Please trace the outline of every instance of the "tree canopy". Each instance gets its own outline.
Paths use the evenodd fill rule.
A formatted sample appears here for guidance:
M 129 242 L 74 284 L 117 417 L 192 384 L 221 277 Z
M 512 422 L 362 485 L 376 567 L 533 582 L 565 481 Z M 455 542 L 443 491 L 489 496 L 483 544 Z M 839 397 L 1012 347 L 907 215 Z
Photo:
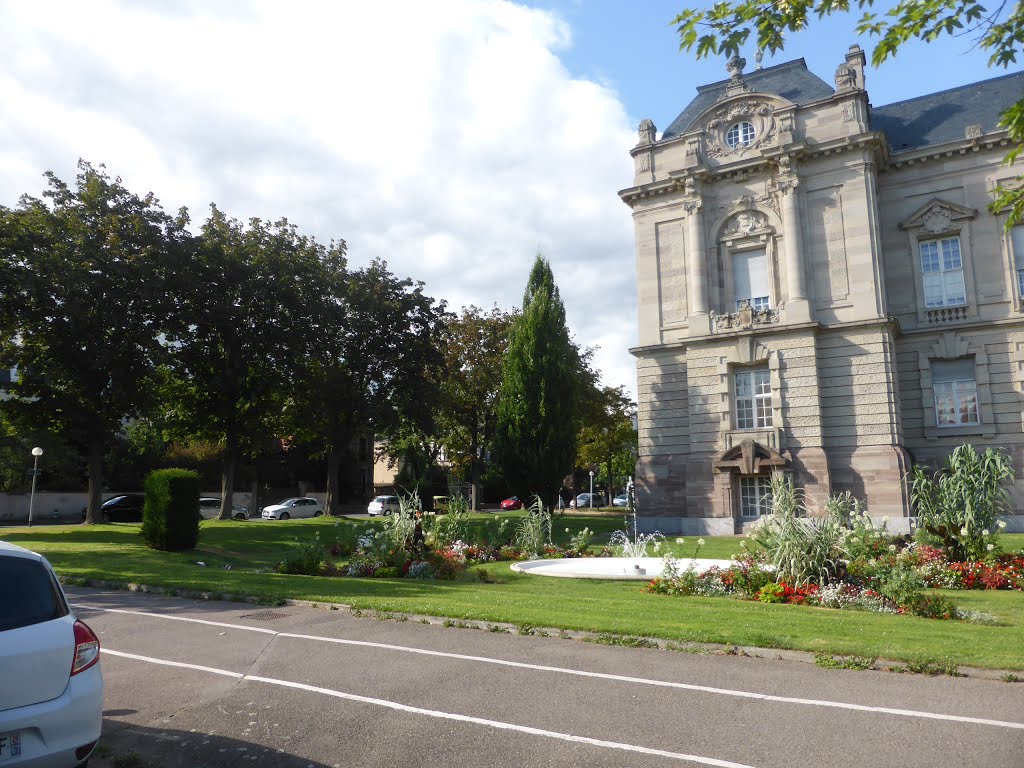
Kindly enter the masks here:
M 43 199 L 23 195 L 17 209 L 0 209 L 0 367 L 18 369 L 18 374 L 7 388 L 13 397 L 0 402 L 0 407 L 14 423 L 25 429 L 55 433 L 87 454 L 89 485 L 88 521 L 96 517 L 101 492 L 103 453 L 126 420 L 138 414 L 153 397 L 153 376 L 166 351 L 159 339 L 163 318 L 174 309 L 164 286 L 180 247 L 186 239 L 184 212 L 175 219 L 165 214 L 154 195 L 136 196 L 100 168 L 81 161 L 74 189 L 49 172 Z
M 758 49 L 774 53 L 784 48 L 786 35 L 810 27 L 814 19 L 858 9 L 864 11 L 857 25 L 857 33 L 878 37 L 878 42 L 871 55 L 872 63 L 878 67 L 910 40 L 933 41 L 944 35 L 968 37 L 973 44 L 989 53 L 989 65 L 1005 68 L 1014 63 L 1024 47 L 1024 3 L 1001 3 L 992 11 L 972 0 L 901 0 L 883 15 L 873 12 L 874 0 L 802 0 L 780 3 L 751 0 L 723 0 L 710 6 L 683 10 L 673 21 L 679 33 L 681 50 L 695 50 L 697 58 L 737 54 L 753 33 Z M 1008 211 L 1007 227 L 1024 221 L 1024 175 L 1017 175 L 1014 185 L 997 187 L 990 209 L 994 212 Z M 1013 165 L 1024 148 L 1024 101 L 1023 97 L 1002 113 L 1000 125 L 1006 129 L 1013 146 L 1004 159 L 1006 165 Z
M 525 498 L 529 493 L 552 499 L 563 479 L 572 468 L 576 455 L 576 415 L 579 393 L 577 374 L 580 368 L 579 352 L 571 340 L 566 324 L 565 310 L 549 264 L 542 256 L 537 255 L 524 294 L 522 312 L 513 325 L 503 368 L 494 447 L 495 457 L 512 488 Z

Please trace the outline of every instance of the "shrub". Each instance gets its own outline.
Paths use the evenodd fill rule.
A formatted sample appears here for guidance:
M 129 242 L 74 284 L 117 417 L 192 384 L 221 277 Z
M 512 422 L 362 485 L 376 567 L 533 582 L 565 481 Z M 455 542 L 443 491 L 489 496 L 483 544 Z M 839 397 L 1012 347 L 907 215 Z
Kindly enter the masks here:
M 409 567 L 407 573 L 408 578 L 419 579 L 434 579 L 435 575 L 434 570 L 430 563 L 425 561 L 413 561 Z
M 543 551 L 545 544 L 551 544 L 551 511 L 546 508 L 539 497 L 535 496 L 525 516 L 521 518 L 515 534 L 515 545 L 522 552 L 530 556 L 539 556 Z
M 750 535 L 753 552 L 773 567 L 778 580 L 799 586 L 809 583 L 825 584 L 842 569 L 842 545 L 846 530 L 843 523 L 830 517 L 818 520 L 808 519 L 791 480 L 779 471 L 770 476 L 773 511 L 761 519 L 761 523 Z
M 198 544 L 200 516 L 199 512 L 200 474 L 189 470 L 172 468 L 152 471 L 145 479 L 145 499 L 141 534 L 148 547 L 163 551 L 178 551 L 192 549 Z
M 292 549 L 284 559 L 275 566 L 275 571 L 286 574 L 301 575 L 319 575 L 322 571 L 324 556 L 324 548 L 320 540 L 320 535 L 318 531 L 313 540 L 301 542 L 296 538 L 297 546 Z
M 876 590 L 879 594 L 901 607 L 910 607 L 921 598 L 925 585 L 924 581 L 915 570 L 902 566 L 895 566 L 879 572 Z
M 919 542 L 941 546 L 952 561 L 981 560 L 996 549 L 998 531 L 1002 528 L 999 516 L 1009 511 L 1009 498 L 1005 483 L 1014 479 L 1014 471 L 1005 453 L 988 448 L 981 456 L 970 443 L 956 448 L 947 459 L 944 467 L 929 477 L 921 466 L 914 466 L 911 472 L 911 498 L 917 513 L 918 527 L 916 535 Z
M 432 525 L 434 545 L 439 548 L 447 547 L 456 541 L 464 541 L 468 539 L 469 517 L 469 505 L 463 496 L 451 496 L 449 500 L 446 514 L 434 517 Z
M 398 568 L 391 566 L 387 566 L 376 569 L 373 575 L 376 578 L 398 578 L 400 574 Z

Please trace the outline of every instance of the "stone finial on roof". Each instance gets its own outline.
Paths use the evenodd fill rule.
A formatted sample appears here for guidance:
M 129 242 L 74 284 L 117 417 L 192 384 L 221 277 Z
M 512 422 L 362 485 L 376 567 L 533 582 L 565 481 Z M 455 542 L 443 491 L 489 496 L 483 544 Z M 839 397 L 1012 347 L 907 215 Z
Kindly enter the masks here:
M 837 90 L 864 89 L 865 85 L 864 73 L 866 61 L 865 54 L 858 44 L 852 44 L 845 57 L 845 63 L 840 65 L 836 73 L 836 82 Z M 844 83 L 840 85 L 840 72 L 844 72 Z
M 645 118 L 640 122 L 638 130 L 639 136 L 639 140 L 638 145 L 648 145 L 654 143 L 656 136 L 656 127 L 652 120 Z
M 734 54 L 727 62 L 726 67 L 732 80 L 739 80 L 742 76 L 742 71 L 746 64 L 746 60 L 738 55 Z
M 758 48 L 755 53 L 754 57 L 755 63 L 755 71 L 761 70 L 762 66 L 763 52 L 761 48 Z

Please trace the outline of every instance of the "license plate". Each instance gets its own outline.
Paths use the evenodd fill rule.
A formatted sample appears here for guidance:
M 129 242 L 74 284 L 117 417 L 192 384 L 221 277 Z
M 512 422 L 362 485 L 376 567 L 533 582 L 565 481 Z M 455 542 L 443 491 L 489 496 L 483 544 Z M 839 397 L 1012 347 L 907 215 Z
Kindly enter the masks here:
M 13 732 L 0 734 L 0 761 L 10 759 L 21 755 L 21 741 L 20 732 Z

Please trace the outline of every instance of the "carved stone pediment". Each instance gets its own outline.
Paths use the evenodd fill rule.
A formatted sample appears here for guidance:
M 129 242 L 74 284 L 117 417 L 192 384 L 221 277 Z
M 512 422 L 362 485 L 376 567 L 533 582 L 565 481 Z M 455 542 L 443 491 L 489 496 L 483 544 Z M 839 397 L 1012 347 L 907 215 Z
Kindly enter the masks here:
M 899 224 L 902 230 L 922 228 L 928 234 L 937 235 L 959 231 L 961 227 L 960 222 L 976 217 L 978 210 L 936 198 L 934 198 Z
M 749 439 L 744 440 L 721 453 L 719 457 L 713 462 L 714 469 L 719 472 L 734 472 L 744 475 L 758 474 L 772 470 L 785 468 L 789 462 L 782 454 L 772 448 Z
M 766 98 L 745 94 L 715 108 L 706 115 L 704 124 L 705 138 L 705 153 L 708 157 L 729 159 L 740 155 L 750 150 L 763 148 L 778 142 L 778 127 L 775 115 L 776 105 Z M 725 139 L 731 127 L 742 122 L 748 123 L 753 127 L 754 136 L 751 142 L 730 147 Z

